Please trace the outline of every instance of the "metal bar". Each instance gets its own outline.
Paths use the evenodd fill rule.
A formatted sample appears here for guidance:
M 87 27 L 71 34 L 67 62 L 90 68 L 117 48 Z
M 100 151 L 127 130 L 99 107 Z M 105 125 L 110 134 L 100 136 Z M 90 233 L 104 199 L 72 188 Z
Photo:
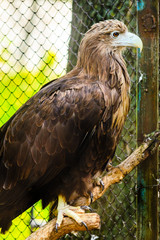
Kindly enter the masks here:
M 146 0 L 140 0 L 137 2 L 138 22 L 138 28 L 139 34 L 143 42 L 144 46 L 142 54 L 139 57 L 138 62 L 137 93 L 137 140 L 139 146 L 142 142 L 145 135 L 154 131 L 158 128 L 158 88 L 159 54 L 159 0 L 152 0 L 154 1 Z M 158 180 L 158 150 L 155 154 L 149 157 L 138 167 L 137 174 L 137 185 L 138 189 L 137 204 L 137 240 L 158 240 Z

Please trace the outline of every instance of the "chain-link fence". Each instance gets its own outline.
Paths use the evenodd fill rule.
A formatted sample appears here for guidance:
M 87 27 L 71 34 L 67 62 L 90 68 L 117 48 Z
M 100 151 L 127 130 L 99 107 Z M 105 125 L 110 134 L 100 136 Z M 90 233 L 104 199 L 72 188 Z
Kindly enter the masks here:
M 121 0 L 96 1 L 84 0 L 75 1 L 67 0 L 38 0 L 11 1 L 9 0 L 2 0 L 0 3 L 0 93 L 0 125 L 3 125 L 13 114 L 13 113 L 47 82 L 64 74 L 75 66 L 79 44 L 84 32 L 88 30 L 92 24 L 101 20 L 113 18 L 121 20 L 126 24 L 131 32 L 136 32 L 136 0 L 121 1 Z M 80 233 L 77 235 L 67 235 L 62 239 L 115 239 L 119 240 L 124 239 L 129 240 L 136 239 L 136 171 L 134 170 L 120 183 L 109 188 L 105 195 L 92 206 L 101 216 L 101 230 L 91 232 L 92 237 L 87 233 Z M 125 159 L 136 147 L 136 50 L 127 49 L 124 54 L 131 80 L 131 107 L 113 163 L 114 166 Z M 0 239 L 24 239 L 32 233 L 38 226 L 42 226 L 49 218 L 49 207 L 42 211 L 41 202 L 38 203 L 20 216 L 15 219 L 10 229 L 5 235 L 0 234 Z

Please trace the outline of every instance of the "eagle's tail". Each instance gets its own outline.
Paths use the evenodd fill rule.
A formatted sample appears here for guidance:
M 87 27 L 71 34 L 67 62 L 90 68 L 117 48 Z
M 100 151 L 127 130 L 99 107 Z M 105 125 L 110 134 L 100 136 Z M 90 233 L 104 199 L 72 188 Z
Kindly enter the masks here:
M 27 192 L 25 188 L 19 185 L 17 185 L 17 186 L 10 190 L 2 190 L 0 193 L 0 224 L 1 232 L 4 233 L 9 229 L 12 223 L 12 220 L 15 218 L 30 207 L 35 203 L 35 197 L 29 192 Z

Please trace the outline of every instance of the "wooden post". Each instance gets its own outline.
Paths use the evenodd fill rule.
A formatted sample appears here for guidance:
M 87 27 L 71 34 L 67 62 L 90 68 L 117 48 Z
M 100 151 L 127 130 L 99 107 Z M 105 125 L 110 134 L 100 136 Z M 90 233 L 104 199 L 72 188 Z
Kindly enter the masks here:
M 154 1 L 146 0 L 138 0 L 137 4 L 138 20 L 138 33 L 142 40 L 144 45 L 143 51 L 139 57 L 138 67 L 137 90 L 137 137 L 138 145 L 140 145 L 144 139 L 144 135 L 156 130 L 158 127 L 158 88 L 159 54 L 159 0 L 152 0 Z M 158 240 L 158 194 L 158 153 L 156 150 L 155 154 L 149 157 L 138 168 L 137 175 L 138 173 L 138 180 L 137 215 L 137 240 Z

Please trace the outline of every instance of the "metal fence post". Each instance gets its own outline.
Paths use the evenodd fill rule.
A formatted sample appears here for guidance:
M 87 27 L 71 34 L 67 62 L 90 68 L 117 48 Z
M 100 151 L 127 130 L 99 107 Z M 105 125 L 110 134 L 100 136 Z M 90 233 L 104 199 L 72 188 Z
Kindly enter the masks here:
M 154 1 L 146 0 L 140 0 L 137 2 L 138 16 L 138 28 L 139 34 L 144 44 L 144 48 L 142 53 L 139 59 L 138 67 L 137 94 L 137 136 L 138 146 L 143 141 L 144 135 L 150 133 L 158 128 L 158 94 L 159 48 L 159 0 L 152 0 Z M 139 166 L 137 171 L 138 177 L 137 217 L 137 240 L 158 240 L 158 181 L 157 183 L 158 175 L 158 152 L 150 157 L 143 163 Z

